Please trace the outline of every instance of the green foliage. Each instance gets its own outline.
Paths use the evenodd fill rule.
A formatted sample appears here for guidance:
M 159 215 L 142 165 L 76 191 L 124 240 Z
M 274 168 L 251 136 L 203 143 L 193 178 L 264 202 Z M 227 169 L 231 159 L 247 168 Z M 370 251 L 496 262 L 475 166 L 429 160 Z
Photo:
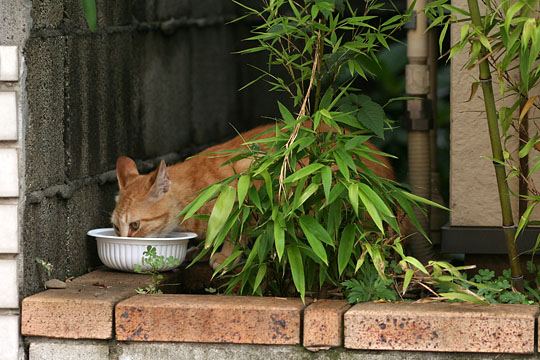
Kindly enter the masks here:
M 35 260 L 36 262 L 40 267 L 42 269 L 46 272 L 48 278 L 51 278 L 54 267 L 51 263 L 46 260 L 36 257 Z
M 172 257 L 174 256 L 165 257 L 161 255 L 157 255 L 157 249 L 154 247 L 149 245 L 143 253 L 142 264 L 136 264 L 134 270 L 136 273 L 147 274 L 151 274 L 151 282 L 145 287 L 136 289 L 136 292 L 140 294 L 157 294 L 161 293 L 160 287 L 162 284 L 165 277 L 160 272 L 164 268 L 173 268 L 180 265 L 179 259 Z
M 451 23 L 460 22 L 461 26 L 459 39 L 450 50 L 450 58 L 461 52 L 469 45 L 468 61 L 465 66 L 470 69 L 478 65 L 486 57 L 492 74 L 496 78 L 499 86 L 499 95 L 505 98 L 504 104 L 498 105 L 497 116 L 503 142 L 504 164 L 509 178 L 520 177 L 527 183 L 528 193 L 520 195 L 528 201 L 528 207 L 521 216 L 516 233 L 516 239 L 525 227 L 530 225 L 529 216 L 540 201 L 540 193 L 529 178 L 540 169 L 540 158 L 534 149 L 539 147 L 540 135 L 537 128 L 531 130 L 528 138 L 517 140 L 518 133 L 530 111 L 540 106 L 539 97 L 531 91 L 540 84 L 540 22 L 536 16 L 540 1 L 536 0 L 503 0 L 499 1 L 489 0 L 485 1 L 486 12 L 482 17 L 480 26 L 472 25 L 470 11 L 452 6 L 445 0 L 437 0 L 429 3 L 425 10 L 432 20 L 432 26 L 442 25 L 446 30 Z M 526 173 L 519 168 L 519 159 L 527 156 L 532 157 L 530 170 Z M 476 94 L 480 81 L 472 83 L 471 98 Z M 519 151 L 514 151 L 516 142 L 519 141 Z M 446 33 L 444 30 L 440 39 L 441 44 Z
M 538 290 L 534 290 L 532 283 L 526 283 L 526 291 L 523 293 L 516 291 L 512 288 L 511 281 L 511 271 L 508 269 L 503 271 L 502 275 L 496 277 L 494 271 L 486 269 L 480 269 L 477 274 L 472 277 L 470 282 L 468 282 L 465 286 L 484 298 L 488 303 L 519 304 L 532 304 L 538 300 Z
M 88 26 L 91 31 L 95 31 L 97 27 L 97 19 L 96 0 L 81 0 L 81 2 L 85 18 Z
M 260 69 L 263 78 L 272 85 L 273 90 L 288 93 L 293 105 L 289 107 L 279 103 L 280 116 L 274 129 L 246 142 L 230 161 L 248 158 L 252 161 L 251 167 L 242 174 L 236 174 L 202 191 L 197 198 L 179 213 L 184 220 L 194 216 L 206 202 L 216 200 L 215 205 L 209 217 L 205 248 L 194 261 L 217 251 L 226 239 L 235 245 L 232 255 L 215 270 L 215 275 L 226 275 L 225 293 L 289 295 L 299 294 L 302 299 L 308 294 L 315 295 L 322 289 L 348 287 L 351 300 L 358 301 L 367 297 L 391 299 L 392 290 L 388 287 L 396 270 L 387 264 L 397 263 L 406 270 L 405 281 L 411 283 L 415 274 L 428 275 L 426 268 L 415 259 L 405 255 L 399 242 L 401 230 L 395 214 L 397 209 L 402 209 L 413 224 L 418 224 L 413 209 L 421 204 L 440 206 L 412 194 L 395 181 L 382 177 L 374 171 L 374 163 L 384 168 L 384 158 L 388 156 L 369 145 L 369 139 L 383 136 L 390 125 L 383 108 L 353 86 L 354 79 L 368 77 L 378 65 L 377 50 L 388 47 L 394 33 L 408 20 L 408 14 L 398 14 L 385 21 L 371 14 L 376 10 L 385 10 L 382 2 L 368 1 L 358 10 L 345 0 L 300 2 L 277 0 L 266 3 L 261 11 L 242 5 L 247 12 L 246 16 L 254 16 L 262 20 L 249 39 L 256 44 L 242 53 L 264 52 L 268 54 L 268 69 Z M 252 240 L 248 245 L 239 241 L 241 236 Z M 358 295 L 363 287 L 370 290 L 367 295 Z
M 346 298 L 349 303 L 353 303 L 381 300 L 395 301 L 399 298 L 396 291 L 393 287 L 394 283 L 392 280 L 379 277 L 378 273 L 372 264 L 367 265 L 362 267 L 361 271 L 357 275 L 357 277 L 343 282 L 342 284 L 345 288 L 345 292 Z

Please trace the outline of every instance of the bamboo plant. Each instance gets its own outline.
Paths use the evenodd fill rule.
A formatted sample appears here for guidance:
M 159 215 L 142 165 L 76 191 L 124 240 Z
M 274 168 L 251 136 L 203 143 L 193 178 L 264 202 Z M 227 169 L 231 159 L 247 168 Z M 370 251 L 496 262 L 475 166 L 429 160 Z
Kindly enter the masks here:
M 440 45 L 450 24 L 456 22 L 461 23 L 460 38 L 450 49 L 450 58 L 463 51 L 469 45 L 467 68 L 479 67 L 479 79 L 472 84 L 471 99 L 475 94 L 477 87 L 481 86 L 487 119 L 502 216 L 502 226 L 505 237 L 514 287 L 519 290 L 523 290 L 523 280 L 522 269 L 516 243 L 524 228 L 531 223 L 528 218 L 540 201 L 540 193 L 535 187 L 531 176 L 540 169 L 540 160 L 537 155 L 530 170 L 527 159 L 539 142 L 538 128 L 533 129 L 535 133 L 529 137 L 528 117 L 531 110 L 538 107 L 538 96 L 530 96 L 532 90 L 539 85 L 540 73 L 539 55 L 540 51 L 540 26 L 537 19 L 539 4 L 538 0 L 498 1 L 487 0 L 483 4 L 485 11 L 483 16 L 477 0 L 467 0 L 468 9 L 461 9 L 450 5 L 444 0 L 432 2 L 426 9 L 433 20 L 432 26 L 444 24 Z M 507 181 L 513 177 L 519 177 L 520 189 L 516 195 L 520 201 L 520 221 L 516 227 L 510 200 L 512 193 Z M 511 104 L 497 106 L 492 79 L 492 73 L 496 76 L 499 87 L 499 97 L 513 100 Z M 518 151 L 514 148 L 517 141 Z
M 414 195 L 396 181 L 378 176 L 365 162 L 378 162 L 377 155 L 389 156 L 373 149 L 367 142 L 381 137 L 392 124 L 386 117 L 384 108 L 354 85 L 357 78 L 368 78 L 377 63 L 377 51 L 393 40 L 393 34 L 408 21 L 410 13 L 381 17 L 374 14 L 391 11 L 380 2 L 367 0 L 362 8 L 355 8 L 346 0 L 322 1 L 298 1 L 277 0 L 264 3 L 261 10 L 241 5 L 248 15 L 260 20 L 249 40 L 255 44 L 241 53 L 265 52 L 268 56 L 268 67 L 259 71 L 275 92 L 279 91 L 290 97 L 291 105 L 278 104 L 280 115 L 275 119 L 276 125 L 263 137 L 247 141 L 244 148 L 235 153 L 233 160 L 249 157 L 254 161 L 250 168 L 204 190 L 180 215 L 184 220 L 195 215 L 209 220 L 204 249 L 198 258 L 216 252 L 226 239 L 233 242 L 235 249 L 214 273 L 227 278 L 226 293 L 315 296 L 335 295 L 345 292 L 350 302 L 381 299 L 396 300 L 414 286 L 437 298 L 479 301 L 483 299 L 466 288 L 459 270 L 444 262 L 432 261 L 425 265 L 403 252 L 400 219 L 396 211 L 401 208 L 420 233 L 426 234 L 418 223 L 414 209 L 422 204 L 440 206 L 432 202 Z M 197 214 L 204 203 L 215 200 L 211 214 Z M 238 240 L 242 236 L 253 240 L 248 245 Z M 442 284 L 440 293 L 433 289 Z M 333 131 L 321 130 L 323 125 Z

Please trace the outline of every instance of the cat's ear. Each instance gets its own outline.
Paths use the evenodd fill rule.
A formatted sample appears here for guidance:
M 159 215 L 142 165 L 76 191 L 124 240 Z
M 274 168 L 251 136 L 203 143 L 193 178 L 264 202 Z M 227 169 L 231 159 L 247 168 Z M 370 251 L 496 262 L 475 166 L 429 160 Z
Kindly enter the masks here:
M 167 167 L 165 161 L 161 160 L 160 164 L 155 174 L 155 178 L 149 193 L 150 197 L 157 200 L 162 196 L 169 191 L 171 182 L 169 178 L 168 173 Z
M 137 169 L 136 164 L 131 158 L 122 156 L 117 159 L 116 166 L 116 172 L 119 188 L 123 189 L 133 177 L 140 175 Z

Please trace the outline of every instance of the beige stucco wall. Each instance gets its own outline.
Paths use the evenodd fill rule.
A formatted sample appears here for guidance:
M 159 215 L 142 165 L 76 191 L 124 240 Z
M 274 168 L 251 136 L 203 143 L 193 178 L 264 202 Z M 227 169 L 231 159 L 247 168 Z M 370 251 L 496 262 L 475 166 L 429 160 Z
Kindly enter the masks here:
M 471 101 L 467 102 L 470 95 L 472 83 L 478 79 L 478 69 L 468 71 L 463 68 L 468 54 L 464 52 L 452 59 L 451 68 L 451 104 L 450 147 L 450 205 L 452 209 L 451 218 L 451 226 L 501 226 L 500 208 L 493 165 L 491 161 L 491 152 L 483 101 L 482 92 L 480 88 Z M 452 44 L 459 40 L 459 26 L 454 26 L 452 30 Z M 466 8 L 466 0 L 453 0 L 453 4 L 459 7 Z M 517 192 L 517 179 L 513 178 L 510 182 L 512 190 Z M 517 211 L 517 198 L 513 196 L 512 201 L 515 218 Z M 540 211 L 532 215 L 535 220 L 540 219 Z M 531 165 L 538 153 L 533 150 L 534 154 L 530 160 Z M 540 185 L 540 176 L 536 176 L 536 183 Z M 531 123 L 531 135 L 536 129 Z M 512 148 L 517 148 L 517 141 L 513 142 Z M 495 93 L 499 92 L 495 83 Z M 500 99 L 497 105 L 501 105 Z

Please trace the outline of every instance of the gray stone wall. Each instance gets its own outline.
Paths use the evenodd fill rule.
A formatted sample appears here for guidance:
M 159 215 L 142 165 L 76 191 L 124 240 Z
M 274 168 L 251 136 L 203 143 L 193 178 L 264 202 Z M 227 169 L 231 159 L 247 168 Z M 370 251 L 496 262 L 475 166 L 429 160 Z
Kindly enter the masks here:
M 397 351 L 358 351 L 339 348 L 325 351 L 311 352 L 300 346 L 266 345 L 213 344 L 181 343 L 164 343 L 133 342 L 129 343 L 96 341 L 52 340 L 26 339 L 29 344 L 29 360 L 76 360 L 81 358 L 95 360 L 184 360 L 210 360 L 233 359 L 242 360 L 275 359 L 307 360 L 311 359 L 324 360 L 452 360 L 458 359 L 479 360 L 498 359 L 502 360 L 519 359 L 538 359 L 538 355 L 489 354 Z
M 261 122 L 261 115 L 271 115 L 275 106 L 262 84 L 239 94 L 238 89 L 256 75 L 245 63 L 261 63 L 262 58 L 255 56 L 245 58 L 233 54 L 241 45 L 241 39 L 248 35 L 249 24 L 243 22 L 231 25 L 225 23 L 237 16 L 237 7 L 229 0 L 130 0 L 112 1 L 98 0 L 98 30 L 92 34 L 87 28 L 78 0 L 36 0 L 31 3 L 32 28 L 24 49 L 27 72 L 26 90 L 28 102 L 28 114 L 24 128 L 26 158 L 25 167 L 25 194 L 27 199 L 23 216 L 23 233 L 24 273 L 22 291 L 24 296 L 41 290 L 44 275 L 33 259 L 40 257 L 54 264 L 54 276 L 61 278 L 78 275 L 99 264 L 94 242 L 86 236 L 86 231 L 92 228 L 108 226 L 116 185 L 113 178 L 98 176 L 113 169 L 117 156 L 125 154 L 138 159 L 147 159 L 219 141 L 232 136 L 234 131 L 230 124 L 242 130 Z

